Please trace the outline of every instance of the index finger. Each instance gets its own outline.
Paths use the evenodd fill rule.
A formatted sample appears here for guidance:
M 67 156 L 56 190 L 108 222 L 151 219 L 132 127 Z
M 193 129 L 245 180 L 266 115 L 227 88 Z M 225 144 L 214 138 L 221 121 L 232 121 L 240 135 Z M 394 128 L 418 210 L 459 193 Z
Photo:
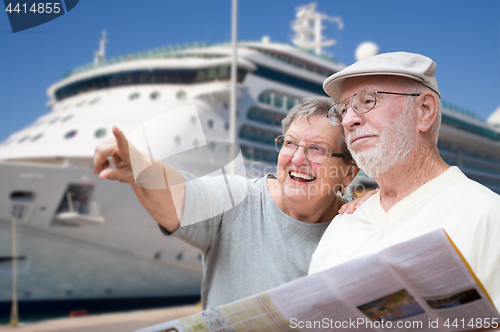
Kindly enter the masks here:
M 119 153 L 124 153 L 122 154 L 128 155 L 128 143 L 126 138 L 124 134 L 118 127 L 114 126 L 113 125 L 112 130 L 112 131 L 116 139 L 117 147 Z

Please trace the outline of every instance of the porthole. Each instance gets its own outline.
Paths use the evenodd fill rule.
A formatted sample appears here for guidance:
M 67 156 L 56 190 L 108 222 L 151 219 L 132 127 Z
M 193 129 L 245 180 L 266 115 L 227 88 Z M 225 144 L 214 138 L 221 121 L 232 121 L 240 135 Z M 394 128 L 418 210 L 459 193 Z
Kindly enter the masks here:
M 69 139 L 73 137 L 77 134 L 77 130 L 72 130 L 68 132 L 64 135 L 64 137 L 65 139 Z
M 81 106 L 86 103 L 86 100 L 85 100 L 83 101 L 82 101 L 76 105 L 77 108 Z
M 62 119 L 61 122 L 65 122 L 72 118 L 73 116 L 73 114 L 71 114 L 67 116 Z
M 181 90 L 179 91 L 178 91 L 176 95 L 177 99 L 181 100 L 185 100 L 187 99 L 187 95 L 185 91 Z
M 134 100 L 139 98 L 140 94 L 136 92 L 137 93 L 132 93 L 129 97 L 130 100 Z
M 32 138 L 31 139 L 32 142 L 37 140 L 43 136 L 43 133 L 40 133 L 36 135 Z
M 107 132 L 108 131 L 104 128 L 101 128 L 96 130 L 94 136 L 97 138 L 101 138 L 105 136 L 106 136 Z
M 209 120 L 208 121 L 208 125 L 210 129 L 212 129 L 214 125 L 214 121 L 211 119 Z
M 29 134 L 28 136 L 25 136 L 18 141 L 19 144 L 24 142 L 25 141 L 29 138 Z
M 228 131 L 229 131 L 230 127 L 229 123 L 226 122 L 224 126 L 225 130 Z
M 89 102 L 90 105 L 92 105 L 96 103 L 100 100 L 99 96 L 98 98 L 96 98 Z
M 56 117 L 54 118 L 47 123 L 50 125 L 54 123 L 59 120 L 59 117 Z
M 183 258 L 184 254 L 182 251 L 178 253 L 176 259 L 178 260 L 176 261 L 181 261 Z
M 160 94 L 159 92 L 154 92 L 150 94 L 150 98 L 153 100 L 155 100 L 159 98 Z

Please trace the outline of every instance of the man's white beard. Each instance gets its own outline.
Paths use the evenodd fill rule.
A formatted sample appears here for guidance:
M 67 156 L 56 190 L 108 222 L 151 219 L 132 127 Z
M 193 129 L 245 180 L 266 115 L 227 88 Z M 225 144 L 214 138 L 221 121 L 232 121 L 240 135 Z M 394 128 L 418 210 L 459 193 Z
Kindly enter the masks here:
M 357 131 L 349 133 L 347 143 L 349 149 L 358 166 L 370 177 L 375 177 L 376 175 L 385 173 L 393 166 L 401 162 L 408 153 L 412 150 L 414 143 L 412 132 L 414 129 L 412 113 L 412 105 L 405 105 L 404 109 L 401 113 L 399 117 L 390 121 L 378 132 L 367 132 Z M 356 136 L 373 134 L 378 135 L 379 140 L 375 146 L 358 152 L 354 151 L 350 144 L 351 138 Z

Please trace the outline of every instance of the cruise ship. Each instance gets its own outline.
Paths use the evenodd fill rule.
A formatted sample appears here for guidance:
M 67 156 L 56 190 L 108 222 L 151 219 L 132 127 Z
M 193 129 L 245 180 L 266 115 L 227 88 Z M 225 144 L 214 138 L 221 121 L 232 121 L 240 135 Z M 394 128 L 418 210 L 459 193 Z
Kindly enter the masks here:
M 141 206 L 130 187 L 113 181 L 101 181 L 93 173 L 93 153 L 98 144 L 112 137 L 111 128 L 115 125 L 127 133 L 154 117 L 188 105 L 196 105 L 199 117 L 179 128 L 172 139 L 171 145 L 197 147 L 200 141 L 192 135 L 193 126 L 199 122 L 212 151 L 228 147 L 218 143 L 230 141 L 230 78 L 232 55 L 230 44 L 208 45 L 201 43 L 171 46 L 113 58 L 104 58 L 106 38 L 103 34 L 100 51 L 96 52 L 94 62 L 72 70 L 48 89 L 50 112 L 35 120 L 33 124 L 9 136 L 0 146 L 0 317 L 7 317 L 11 309 L 14 260 L 17 265 L 17 295 L 21 312 L 62 308 L 65 312 L 97 306 L 104 310 L 123 309 L 127 302 L 132 307 L 158 306 L 199 299 L 202 270 L 202 257 L 198 251 L 181 241 L 163 236 L 155 222 Z M 274 171 L 277 159 L 273 138 L 281 134 L 281 121 L 290 109 L 305 97 L 325 95 L 322 89 L 323 80 L 346 66 L 321 52 L 323 47 L 335 43 L 322 37 L 321 21 L 328 17 L 316 11 L 315 4 L 299 7 L 293 28 L 297 34 L 292 44 L 273 42 L 267 37 L 251 42 L 238 42 L 237 69 L 237 142 L 243 155 L 248 177 Z M 449 164 L 458 166 L 470 177 L 500 194 L 500 108 L 486 121 L 459 107 L 443 101 L 443 121 L 439 141 L 440 153 Z M 361 174 L 350 188 L 353 197 L 376 185 L 373 180 Z M 13 255 L 11 241 L 16 238 L 17 252 Z M 341 26 L 340 18 L 330 18 Z

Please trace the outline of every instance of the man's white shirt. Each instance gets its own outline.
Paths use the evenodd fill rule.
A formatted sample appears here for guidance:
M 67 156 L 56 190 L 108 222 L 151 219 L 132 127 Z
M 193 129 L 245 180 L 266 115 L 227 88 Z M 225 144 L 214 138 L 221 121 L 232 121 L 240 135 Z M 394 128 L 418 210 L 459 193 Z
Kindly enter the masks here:
M 375 252 L 392 245 L 408 240 L 436 229 L 443 228 L 456 245 L 486 289 L 494 302 L 496 307 L 500 310 L 500 196 L 480 184 L 469 179 L 456 167 L 452 167 L 439 176 L 425 184 L 395 205 L 386 213 L 380 203 L 380 195 L 377 193 L 360 206 L 353 214 L 338 215 L 332 222 L 324 234 L 312 258 L 309 274 L 317 272 L 367 254 Z

